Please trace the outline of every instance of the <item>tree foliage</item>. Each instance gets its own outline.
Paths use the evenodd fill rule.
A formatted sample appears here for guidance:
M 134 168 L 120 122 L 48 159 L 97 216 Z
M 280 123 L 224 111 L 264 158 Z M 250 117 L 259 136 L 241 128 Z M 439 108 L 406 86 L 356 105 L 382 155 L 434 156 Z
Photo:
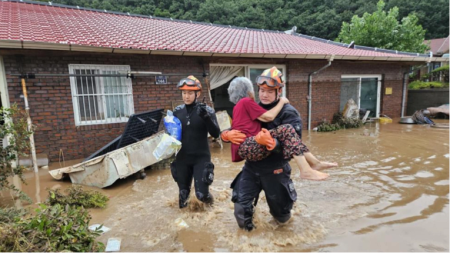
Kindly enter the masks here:
M 366 13 L 374 13 L 377 9 L 377 0 L 325 0 L 321 1 L 309 0 L 56 0 L 52 2 L 70 5 L 97 9 L 124 12 L 162 17 L 170 17 L 176 19 L 189 20 L 236 26 L 284 31 L 290 29 L 294 26 L 298 27 L 298 32 L 309 35 L 332 40 L 337 39 L 342 22 L 350 22 L 354 14 L 360 16 Z M 426 39 L 444 37 L 448 36 L 449 11 L 448 13 L 449 0 L 387 0 L 386 7 L 390 9 L 396 6 L 398 7 L 398 20 L 402 19 L 413 13 L 418 17 L 419 23 L 427 32 Z
M 365 13 L 361 18 L 357 15 L 353 16 L 350 23 L 344 21 L 337 40 L 346 43 L 353 41 L 359 45 L 404 51 L 424 53 L 429 47 L 423 43 L 425 32 L 421 25 L 418 25 L 418 17 L 414 14 L 410 14 L 406 17 L 402 18 L 401 23 L 398 21 L 399 9 L 395 6 L 387 12 L 385 10 L 385 3 L 381 0 L 377 3 L 377 9 L 373 14 Z
M 97 228 L 93 231 L 89 229 L 89 224 L 91 217 L 87 211 L 81 206 L 62 206 L 58 204 L 51 206 L 40 204 L 39 208 L 35 209 L 35 214 L 27 216 L 20 215 L 19 210 L 10 209 L 6 211 L 9 216 L 16 216 L 13 221 L 4 222 L 0 222 L 0 252 L 104 252 L 105 248 L 104 244 L 95 240 L 101 233 L 101 227 Z
M 415 80 L 408 85 L 409 89 L 417 89 L 438 88 L 449 88 L 449 65 L 445 65 L 436 69 L 435 69 L 429 73 L 425 74 L 421 76 L 420 80 Z
M 74 186 L 70 187 L 65 190 L 66 195 L 60 191 L 60 189 L 53 190 L 49 190 L 49 197 L 47 202 L 51 205 L 59 204 L 63 206 L 68 205 L 73 205 L 82 206 L 85 208 L 98 208 L 96 207 L 102 208 L 106 207 L 107 202 L 109 198 L 103 194 L 97 191 L 84 190 L 81 186 Z
M 333 118 L 331 123 L 326 120 L 324 120 L 318 125 L 317 130 L 319 132 L 325 132 L 336 131 L 342 129 L 358 128 L 362 126 L 363 124 L 362 120 L 358 118 L 344 117 L 342 113 L 338 112 L 333 115 Z
M 18 108 L 15 103 L 11 108 L 0 108 L 0 138 L 2 139 L 8 136 L 9 138 L 8 144 L 4 147 L 0 145 L 0 191 L 7 189 L 15 190 L 22 198 L 28 199 L 25 194 L 17 189 L 11 182 L 10 178 L 16 175 L 23 181 L 22 174 L 24 169 L 23 166 L 12 166 L 12 162 L 18 162 L 18 157 L 26 154 L 24 153 L 29 147 L 29 138 L 32 133 L 27 128 L 26 112 Z

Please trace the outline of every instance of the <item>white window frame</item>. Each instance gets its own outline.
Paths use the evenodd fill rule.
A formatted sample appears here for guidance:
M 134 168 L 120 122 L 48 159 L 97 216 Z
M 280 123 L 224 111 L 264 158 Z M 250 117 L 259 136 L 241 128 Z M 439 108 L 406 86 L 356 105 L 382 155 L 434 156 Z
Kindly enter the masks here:
M 117 77 L 116 81 L 121 79 L 125 81 L 126 93 L 113 93 L 114 95 L 104 93 L 104 89 L 106 82 L 106 77 L 86 77 L 89 78 L 94 78 L 96 83 L 100 86 L 100 91 L 97 91 L 97 94 L 91 95 L 97 97 L 98 101 L 99 109 L 104 111 L 104 119 L 86 120 L 81 120 L 81 116 L 79 108 L 79 103 L 77 91 L 77 81 L 76 77 L 72 76 L 70 78 L 71 91 L 74 113 L 75 125 L 78 126 L 91 125 L 106 124 L 127 122 L 130 116 L 134 113 L 134 109 L 132 85 L 131 78 Z M 69 64 L 69 74 L 75 74 L 75 70 L 82 69 L 98 70 L 100 75 L 105 71 L 117 71 L 121 73 L 126 73 L 131 70 L 129 65 L 110 65 L 88 64 Z M 113 96 L 113 98 L 128 104 L 128 111 L 125 116 L 115 117 L 108 117 L 106 106 L 106 96 Z
M 10 108 L 10 104 L 7 85 L 6 76 L 5 66 L 3 60 L 3 58 L 0 54 L 0 94 L 3 108 Z M 10 144 L 9 143 L 9 136 L 8 136 L 1 140 L 0 139 L 0 144 L 4 147 L 5 147 Z
M 263 64 L 229 64 L 213 63 L 209 65 L 212 66 L 242 66 L 244 67 L 244 71 L 245 77 L 249 78 L 250 80 L 250 69 L 255 69 L 253 68 L 260 69 L 266 69 L 270 68 L 274 66 L 278 68 L 283 74 L 283 81 L 284 79 L 286 85 L 284 86 L 282 92 L 281 96 L 286 98 L 286 88 L 288 77 L 287 79 L 286 65 Z M 252 84 L 255 80 L 251 80 Z
M 357 102 L 358 108 L 360 107 L 361 89 L 361 84 L 362 78 L 377 78 L 377 101 L 375 118 L 379 118 L 381 98 L 381 91 L 382 75 L 380 74 L 367 74 L 355 75 L 349 74 L 351 75 L 341 75 L 341 82 L 343 78 L 357 78 L 359 79 L 358 86 L 358 101 L 354 101 Z

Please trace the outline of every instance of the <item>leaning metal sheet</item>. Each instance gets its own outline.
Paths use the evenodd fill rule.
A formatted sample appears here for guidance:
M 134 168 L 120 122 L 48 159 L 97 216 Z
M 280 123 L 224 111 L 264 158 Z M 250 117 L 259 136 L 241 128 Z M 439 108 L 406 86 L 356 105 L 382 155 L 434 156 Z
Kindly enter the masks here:
M 49 172 L 54 178 L 58 180 L 62 179 L 63 174 L 67 174 L 70 176 L 72 183 L 98 187 L 103 188 L 109 186 L 120 178 L 124 178 L 158 162 L 158 160 L 154 157 L 153 152 L 164 135 L 164 131 L 161 131 L 136 143 L 127 146 L 108 153 L 99 157 L 71 166 L 51 171 Z

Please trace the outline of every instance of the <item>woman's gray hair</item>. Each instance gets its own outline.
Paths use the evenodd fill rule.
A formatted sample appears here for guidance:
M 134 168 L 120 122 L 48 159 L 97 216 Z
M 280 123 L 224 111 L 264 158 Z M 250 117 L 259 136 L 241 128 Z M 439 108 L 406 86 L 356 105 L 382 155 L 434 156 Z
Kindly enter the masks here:
M 229 99 L 232 103 L 237 104 L 241 99 L 246 97 L 250 97 L 249 93 L 253 95 L 253 98 L 255 94 L 252 82 L 248 78 L 244 77 L 235 77 L 231 82 L 228 88 Z

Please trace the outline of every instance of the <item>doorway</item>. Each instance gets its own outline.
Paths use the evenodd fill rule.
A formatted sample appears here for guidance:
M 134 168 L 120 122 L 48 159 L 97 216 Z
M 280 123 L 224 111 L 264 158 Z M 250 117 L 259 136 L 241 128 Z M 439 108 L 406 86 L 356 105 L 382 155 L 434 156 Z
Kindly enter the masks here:
M 229 101 L 228 91 L 227 90 L 232 80 L 236 77 L 240 76 L 244 76 L 250 79 L 253 84 L 255 93 L 255 98 L 256 102 L 259 102 L 258 92 L 258 88 L 255 81 L 257 76 L 261 74 L 264 70 L 275 66 L 283 73 L 283 78 L 287 81 L 286 66 L 284 65 L 260 64 L 249 65 L 245 64 L 225 64 L 215 63 L 210 65 L 210 70 L 212 66 L 213 67 L 228 67 L 235 68 L 240 67 L 241 69 L 237 72 L 233 72 L 233 75 L 223 75 L 224 71 L 218 73 L 216 72 L 218 76 L 222 77 L 218 79 L 225 79 L 229 81 L 225 83 L 218 85 L 211 84 L 211 96 L 214 103 L 214 107 L 216 111 L 226 110 L 228 114 L 232 117 L 232 113 L 234 104 Z M 216 79 L 215 72 L 211 70 L 211 80 Z M 286 96 L 286 86 L 284 86 L 281 96 Z
M 379 117 L 380 105 L 381 77 L 381 75 L 365 75 L 361 76 L 351 75 L 346 75 L 341 78 L 340 109 L 340 111 L 343 111 L 345 105 L 349 99 L 353 99 L 360 109 L 370 110 L 369 117 Z
M 244 76 L 244 69 L 242 69 L 227 82 L 224 84 L 212 90 L 211 91 L 211 95 L 214 102 L 214 107 L 216 112 L 217 111 L 226 110 L 229 116 L 232 118 L 232 113 L 234 105 L 234 104 L 229 101 L 228 90 L 228 88 L 231 82 L 235 77 Z

